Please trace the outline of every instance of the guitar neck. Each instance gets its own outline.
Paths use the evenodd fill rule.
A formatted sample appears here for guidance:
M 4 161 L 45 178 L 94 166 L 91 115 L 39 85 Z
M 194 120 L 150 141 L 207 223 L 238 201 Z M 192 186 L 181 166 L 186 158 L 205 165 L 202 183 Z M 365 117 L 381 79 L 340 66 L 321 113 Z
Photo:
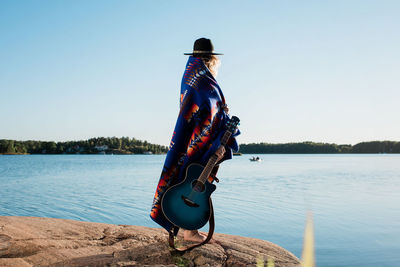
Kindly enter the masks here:
M 218 156 L 215 154 L 213 154 L 208 161 L 198 180 L 204 184 L 207 180 L 211 173 L 214 167 L 218 160 Z M 225 146 L 229 139 L 232 134 L 231 132 L 227 130 L 221 139 L 221 145 Z

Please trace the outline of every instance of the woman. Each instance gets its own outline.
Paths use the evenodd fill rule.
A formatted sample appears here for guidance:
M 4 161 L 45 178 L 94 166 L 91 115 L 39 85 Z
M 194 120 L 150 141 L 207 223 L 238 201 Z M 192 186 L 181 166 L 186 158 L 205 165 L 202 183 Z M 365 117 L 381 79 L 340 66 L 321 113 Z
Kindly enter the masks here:
M 185 55 L 190 55 L 186 67 L 182 80 L 181 86 L 180 103 L 180 110 L 160 179 L 156 191 L 150 217 L 169 232 L 174 230 L 176 236 L 177 230 L 172 227 L 174 225 L 166 219 L 162 212 L 160 203 L 164 192 L 171 186 L 180 182 L 184 179 L 185 169 L 190 163 L 196 162 L 205 165 L 212 154 L 216 154 L 221 162 L 232 157 L 232 149 L 238 151 L 238 146 L 234 138 L 229 139 L 226 150 L 224 146 L 220 146 L 220 135 L 224 132 L 226 123 L 229 118 L 227 114 L 228 110 L 223 94 L 215 79 L 220 62 L 216 55 L 220 54 L 214 52 L 211 40 L 205 38 L 201 38 L 195 41 L 194 46 L 193 53 L 185 53 Z M 185 230 L 184 235 L 184 240 L 197 241 L 202 242 L 206 237 L 196 230 L 194 231 Z M 217 168 L 214 172 L 216 175 Z

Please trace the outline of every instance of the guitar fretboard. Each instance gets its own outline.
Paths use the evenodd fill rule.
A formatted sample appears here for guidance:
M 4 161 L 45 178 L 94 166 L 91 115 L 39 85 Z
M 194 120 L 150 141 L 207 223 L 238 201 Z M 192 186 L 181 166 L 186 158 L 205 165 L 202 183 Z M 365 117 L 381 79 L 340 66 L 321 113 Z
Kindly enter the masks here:
M 204 184 L 207 180 L 211 173 L 211 172 L 218 160 L 218 156 L 214 154 L 210 157 L 210 158 L 208 162 L 203 171 L 198 179 L 198 181 L 199 181 Z M 228 130 L 227 130 L 221 139 L 221 145 L 223 145 L 225 146 L 232 134 L 233 133 Z

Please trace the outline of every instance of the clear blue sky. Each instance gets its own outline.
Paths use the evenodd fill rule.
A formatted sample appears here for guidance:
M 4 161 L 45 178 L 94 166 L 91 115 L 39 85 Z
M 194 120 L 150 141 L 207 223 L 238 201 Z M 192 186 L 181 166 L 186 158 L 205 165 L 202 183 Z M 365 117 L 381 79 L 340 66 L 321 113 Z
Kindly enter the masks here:
M 21 1 L 1 0 L 0 5 L 0 139 L 35 140 L 75 140 L 101 136 L 128 136 L 165 145 L 169 143 L 178 111 L 180 83 L 187 57 L 182 54 L 192 50 L 193 41 L 200 37 L 212 38 L 216 51 L 223 52 L 221 69 L 217 78 L 226 96 L 231 112 L 241 118 L 241 135 L 238 139 L 239 143 L 260 142 L 286 142 L 311 141 L 346 143 L 374 140 L 400 140 L 400 1 L 147 1 Z

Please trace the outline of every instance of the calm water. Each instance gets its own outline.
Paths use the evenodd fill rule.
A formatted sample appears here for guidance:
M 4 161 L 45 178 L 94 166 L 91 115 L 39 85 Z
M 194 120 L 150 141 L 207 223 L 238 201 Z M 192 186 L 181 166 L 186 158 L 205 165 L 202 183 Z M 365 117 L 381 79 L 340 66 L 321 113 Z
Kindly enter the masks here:
M 213 196 L 217 232 L 253 237 L 271 241 L 291 251 L 300 258 L 301 252 L 306 211 L 312 209 L 314 216 L 317 266 L 400 266 L 400 155 L 261 155 L 263 162 L 251 162 L 247 159 L 252 155 L 243 155 L 223 164 L 219 174 L 220 182 Z M 0 156 L 0 215 L 39 216 L 119 224 L 130 224 L 154 227 L 158 226 L 148 218 L 154 192 L 165 156 L 65 155 L 33 155 L 29 156 Z

